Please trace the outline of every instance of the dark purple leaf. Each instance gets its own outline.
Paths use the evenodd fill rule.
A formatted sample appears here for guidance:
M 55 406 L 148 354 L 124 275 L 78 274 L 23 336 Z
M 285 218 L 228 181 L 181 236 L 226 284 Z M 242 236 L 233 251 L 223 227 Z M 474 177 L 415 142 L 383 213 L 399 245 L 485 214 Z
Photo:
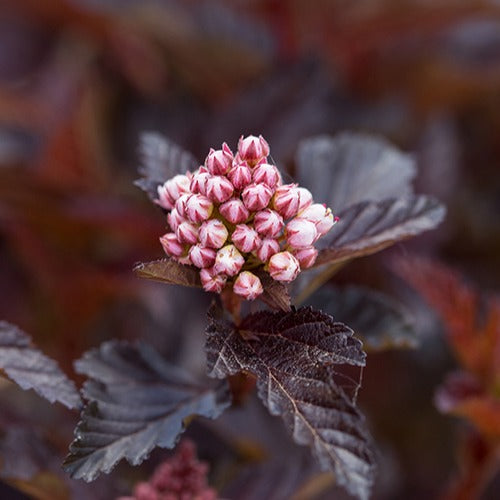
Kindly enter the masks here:
M 70 408 L 78 408 L 81 404 L 80 397 L 75 385 L 61 370 L 55 361 L 49 358 L 31 345 L 31 338 L 17 327 L 4 321 L 0 321 L 0 369 L 4 370 L 7 375 L 23 389 L 32 389 L 40 395 L 52 403 L 59 402 Z
M 381 138 L 377 138 L 362 134 L 343 133 L 334 137 L 322 136 L 302 141 L 299 146 L 296 157 L 297 170 L 296 177 L 298 182 L 309 189 L 317 202 L 326 203 L 335 213 L 340 212 L 353 205 L 366 201 L 380 201 L 412 194 L 411 182 L 416 173 L 413 157 L 401 152 Z
M 412 320 L 408 311 L 398 302 L 385 294 L 361 287 L 352 286 L 342 289 L 329 286 L 321 289 L 311 297 L 310 302 L 313 306 L 322 310 L 350 326 L 358 337 L 362 338 L 364 348 L 371 351 L 376 351 L 394 348 L 415 348 L 418 344 L 415 332 L 412 327 Z
M 141 178 L 134 183 L 149 195 L 151 201 L 157 199 L 157 187 L 177 174 L 184 173 L 189 170 L 195 170 L 199 165 L 194 156 L 180 147 L 169 139 L 158 133 L 152 132 L 146 132 L 141 135 L 140 141 L 139 152 L 141 160 L 141 164 L 139 168 Z
M 220 311 L 213 308 L 210 312 L 211 322 L 207 330 L 207 353 L 209 376 L 223 378 L 246 370 L 257 376 L 258 394 L 272 415 L 280 415 L 293 438 L 298 444 L 310 446 L 322 469 L 333 471 L 339 485 L 343 486 L 352 494 L 362 499 L 368 498 L 374 475 L 374 461 L 370 438 L 365 426 L 364 418 L 355 406 L 355 399 L 359 384 L 359 370 L 365 363 L 365 355 L 361 349 L 361 342 L 354 338 L 351 329 L 324 313 L 307 308 L 285 312 L 260 312 L 247 316 L 238 327 L 222 319 Z M 353 368 L 357 373 L 357 379 L 352 377 Z
M 162 282 L 169 284 L 186 286 L 191 287 L 201 287 L 201 284 L 198 271 L 193 267 L 180 264 L 170 259 L 165 259 L 139 264 L 134 267 L 134 271 L 139 277 Z
M 185 420 L 193 414 L 215 419 L 230 405 L 229 387 L 225 381 L 215 387 L 197 383 L 187 373 L 169 364 L 150 346 L 143 344 L 132 345 L 127 343 L 112 341 L 102 344 L 99 349 L 87 352 L 76 364 L 77 371 L 90 377 L 84 384 L 83 394 L 88 401 L 75 432 L 76 437 L 70 447 L 70 453 L 64 463 L 64 468 L 72 477 L 92 481 L 102 472 L 108 473 L 124 457 L 133 465 L 140 464 L 149 454 L 154 447 L 173 448 L 185 427 Z
M 362 202 L 347 209 L 339 214 L 340 220 L 322 240 L 322 247 L 315 265 L 327 263 L 331 264 L 375 253 L 395 243 L 434 228 L 443 220 L 446 212 L 445 207 L 433 198 L 422 195 L 416 195 L 397 199 L 389 199 L 378 202 Z

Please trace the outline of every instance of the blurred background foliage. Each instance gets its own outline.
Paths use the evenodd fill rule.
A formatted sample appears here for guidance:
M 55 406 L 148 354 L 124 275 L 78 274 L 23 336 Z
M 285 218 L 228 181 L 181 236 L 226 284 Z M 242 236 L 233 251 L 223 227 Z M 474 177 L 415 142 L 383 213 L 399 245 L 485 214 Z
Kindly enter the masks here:
M 450 485 L 462 463 L 481 463 L 483 438 L 461 421 L 439 414 L 433 403 L 433 393 L 456 362 L 436 316 L 391 270 L 391 256 L 403 257 L 414 250 L 444 262 L 463 273 L 484 292 L 498 290 L 500 270 L 500 3 L 495 0 L 323 0 L 311 3 L 298 0 L 209 0 L 0 0 L 0 316 L 28 331 L 43 350 L 57 359 L 73 377 L 72 362 L 87 349 L 111 338 L 148 339 L 176 362 L 202 372 L 204 315 L 209 299 L 197 291 L 180 290 L 138 280 L 130 271 L 136 261 L 161 258 L 162 215 L 131 182 L 136 178 L 138 136 L 145 130 L 160 131 L 203 160 L 209 148 L 226 141 L 233 147 L 241 134 L 263 134 L 269 142 L 274 160 L 293 174 L 293 158 L 299 140 L 317 134 L 354 130 L 383 135 L 404 150 L 413 152 L 419 167 L 418 190 L 439 197 L 448 207 L 448 219 L 436 231 L 377 256 L 363 259 L 337 274 L 335 284 L 368 286 L 400 296 L 414 314 L 420 349 L 370 353 L 360 402 L 370 421 L 380 449 L 380 470 L 376 498 L 471 498 Z M 61 457 L 75 421 L 63 410 L 49 408 L 45 402 L 16 393 L 6 382 L 1 385 L 2 462 L 14 459 L 8 443 L 30 441 L 25 433 L 42 432 Z M 17 462 L 2 476 L 17 488 L 43 499 L 43 491 L 59 491 L 57 499 L 90 495 L 85 487 L 43 476 L 49 460 L 35 460 L 27 443 Z M 200 453 L 211 460 L 218 479 L 228 462 L 228 449 L 241 460 L 263 457 L 262 444 L 226 436 L 208 438 L 196 428 Z M 93 493 L 93 499 L 130 491 L 130 481 L 140 473 L 125 466 L 125 477 Z M 496 477 L 483 490 L 483 498 L 498 498 L 500 479 Z M 62 421 L 58 432 L 47 437 L 47 423 Z M 32 475 L 22 481 L 17 476 L 30 460 Z M 11 435 L 14 421 L 18 437 Z

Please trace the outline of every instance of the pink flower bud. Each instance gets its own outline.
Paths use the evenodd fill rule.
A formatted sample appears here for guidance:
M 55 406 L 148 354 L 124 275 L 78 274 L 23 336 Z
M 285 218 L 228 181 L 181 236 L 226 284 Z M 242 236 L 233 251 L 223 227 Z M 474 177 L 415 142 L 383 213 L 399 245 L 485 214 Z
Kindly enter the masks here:
M 236 190 L 241 190 L 252 182 L 252 174 L 250 168 L 244 163 L 240 163 L 233 166 L 227 175 L 228 179 L 230 180 Z
M 300 211 L 311 205 L 312 201 L 313 201 L 313 197 L 310 191 L 305 188 L 301 187 L 298 187 L 297 190 L 298 190 L 299 198 L 299 207 L 298 211 Z
M 193 223 L 188 221 L 183 221 L 185 222 L 180 223 L 176 231 L 176 236 L 180 243 L 186 243 L 191 245 L 198 242 L 198 238 L 199 230 L 197 225 Z
M 157 188 L 158 198 L 154 201 L 163 208 L 167 210 L 170 210 L 174 208 L 175 202 L 168 193 L 164 183 L 163 185 L 159 185 Z
M 199 194 L 192 194 L 186 202 L 186 209 L 187 217 L 192 221 L 196 223 L 200 223 L 207 219 L 211 216 L 213 209 L 213 204 L 206 196 Z
M 224 274 L 228 276 L 233 276 L 237 274 L 241 269 L 245 262 L 246 261 L 234 245 L 226 245 L 217 252 L 214 268 L 218 273 Z
M 259 163 L 255 168 L 253 172 L 253 182 L 259 184 L 263 183 L 273 188 L 281 183 L 281 177 L 278 170 L 276 166 L 265 163 Z
M 273 238 L 279 236 L 284 226 L 284 222 L 282 217 L 277 212 L 270 209 L 266 209 L 259 212 L 255 215 L 254 222 L 254 226 L 257 231 L 261 234 L 267 237 Z
M 268 156 L 270 151 L 268 143 L 265 140 L 261 135 L 258 138 L 254 136 L 250 135 L 245 138 L 241 136 L 238 143 L 238 152 L 240 157 L 251 165 L 255 165 L 259 160 Z
M 270 201 L 272 197 L 273 193 L 272 189 L 268 186 L 264 184 L 252 184 L 243 189 L 242 196 L 243 202 L 248 210 L 253 211 L 257 211 L 266 208 Z
M 300 218 L 308 220 L 314 223 L 316 227 L 318 233 L 318 237 L 322 236 L 329 232 L 329 231 L 337 221 L 339 219 L 334 217 L 330 208 L 328 208 L 323 204 L 312 204 L 300 213 Z
M 213 202 L 221 203 L 228 200 L 232 196 L 234 189 L 232 184 L 226 177 L 220 176 L 212 176 L 207 180 L 206 189 L 206 194 Z
M 175 203 L 175 208 L 179 215 L 184 218 L 187 218 L 186 203 L 189 198 L 192 194 L 182 194 L 177 200 Z
M 179 214 L 175 208 L 171 210 L 171 211 L 167 216 L 167 220 L 169 225 L 174 233 L 177 229 L 180 223 L 182 223 L 185 219 Z
M 203 287 L 205 291 L 211 292 L 220 293 L 226 284 L 227 278 L 225 275 L 219 274 L 212 266 L 211 268 L 201 269 L 200 274 L 200 279 Z
M 194 173 L 190 183 L 190 191 L 195 194 L 201 194 L 206 195 L 206 186 L 207 182 L 211 175 L 205 167 L 200 167 L 197 172 Z
M 297 259 L 288 251 L 284 251 L 275 254 L 270 258 L 268 266 L 268 271 L 272 278 L 278 281 L 290 282 L 295 279 L 300 271 L 300 265 Z
M 245 224 L 237 225 L 231 236 L 232 241 L 236 248 L 242 252 L 245 253 L 251 252 L 259 248 L 261 243 L 260 239 L 256 230 Z
M 164 186 L 170 198 L 175 202 L 182 195 L 190 192 L 189 188 L 190 186 L 192 174 L 189 173 L 185 175 L 181 174 L 177 175 L 165 182 Z
M 210 248 L 204 247 L 198 244 L 191 247 L 189 251 L 189 255 L 193 264 L 199 268 L 208 268 L 213 266 L 215 262 L 216 255 L 216 251 Z
M 160 237 L 160 241 L 163 248 L 165 252 L 168 256 L 174 257 L 178 257 L 182 255 L 185 250 L 185 246 L 179 242 L 175 234 L 173 233 L 168 233 Z
M 256 255 L 259 260 L 263 262 L 267 262 L 270 258 L 272 256 L 280 251 L 280 246 L 279 242 L 275 239 L 271 238 L 266 238 L 261 241 L 261 246 L 256 250 Z
M 318 234 L 314 223 L 305 219 L 297 217 L 291 220 L 286 226 L 286 238 L 289 245 L 294 248 L 304 248 L 312 245 L 316 239 Z
M 299 209 L 300 197 L 297 185 L 295 184 L 287 184 L 278 187 L 275 192 L 273 203 L 273 207 L 285 220 L 295 216 Z
M 210 149 L 209 153 L 205 161 L 205 165 L 209 172 L 214 175 L 223 175 L 227 173 L 231 167 L 234 157 L 232 152 L 226 143 L 224 143 L 221 150 Z
M 199 233 L 199 240 L 202 246 L 217 249 L 222 247 L 226 241 L 228 236 L 228 232 L 224 224 L 220 221 L 216 219 L 212 219 L 205 222 L 200 226 Z
M 234 293 L 241 296 L 249 301 L 253 300 L 263 293 L 264 289 L 260 280 L 257 276 L 252 273 L 247 271 L 244 271 L 239 274 L 234 283 L 233 288 Z
M 293 254 L 299 262 L 301 269 L 306 269 L 311 267 L 315 263 L 318 253 L 317 249 L 312 246 L 306 247 L 301 249 L 293 250 Z
M 243 203 L 239 198 L 232 198 L 219 206 L 219 211 L 222 216 L 228 221 L 233 224 L 238 224 L 246 221 L 249 216 L 249 212 Z

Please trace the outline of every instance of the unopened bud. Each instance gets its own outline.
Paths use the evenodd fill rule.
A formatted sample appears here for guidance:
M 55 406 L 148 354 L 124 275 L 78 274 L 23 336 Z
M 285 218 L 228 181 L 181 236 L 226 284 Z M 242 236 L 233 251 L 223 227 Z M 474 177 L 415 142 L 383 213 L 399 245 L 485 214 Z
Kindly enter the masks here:
M 300 271 L 300 265 L 297 259 L 288 251 L 284 251 L 275 254 L 270 258 L 268 266 L 268 271 L 272 278 L 278 281 L 289 282 L 293 281 L 297 276 Z
M 160 237 L 160 241 L 163 248 L 165 252 L 168 256 L 175 257 L 179 257 L 184 254 L 185 246 L 179 241 L 174 233 L 168 233 Z
M 209 172 L 214 175 L 223 175 L 227 173 L 231 167 L 234 158 L 232 152 L 226 143 L 224 143 L 221 150 L 217 150 L 211 149 L 205 161 L 205 165 Z
M 304 248 L 312 245 L 316 239 L 318 234 L 314 223 L 305 219 L 296 217 L 286 224 L 286 230 L 285 230 L 287 242 L 292 248 Z
M 179 214 L 175 208 L 174 208 L 168 213 L 167 217 L 167 220 L 169 225 L 174 233 L 177 229 L 180 223 L 184 222 L 185 219 Z
M 190 192 L 190 186 L 192 174 L 188 174 L 184 175 L 180 174 L 175 176 L 171 179 L 165 182 L 164 186 L 171 200 L 175 202 L 182 195 Z
M 186 209 L 187 217 L 192 221 L 196 223 L 200 223 L 206 220 L 211 216 L 213 209 L 213 203 L 206 196 L 199 194 L 192 194 L 186 202 Z
M 179 215 L 184 218 L 187 218 L 186 203 L 189 198 L 192 194 L 185 193 L 180 196 L 175 203 L 175 208 Z
M 203 287 L 205 291 L 211 292 L 220 293 L 226 284 L 227 278 L 225 275 L 219 274 L 212 266 L 211 268 L 201 269 L 200 274 L 200 279 Z
M 236 248 L 242 252 L 245 253 L 251 252 L 255 250 L 260 247 L 261 242 L 259 237 L 257 231 L 249 226 L 244 224 L 239 224 L 241 225 L 237 225 L 231 236 L 232 241 Z
M 213 266 L 215 262 L 216 255 L 216 251 L 212 248 L 204 247 L 198 244 L 191 247 L 189 251 L 189 255 L 193 264 L 194 265 L 199 268 L 208 268 Z
M 248 210 L 253 211 L 257 211 L 266 208 L 269 203 L 271 199 L 273 194 L 272 189 L 268 186 L 264 184 L 251 184 L 244 189 L 242 193 L 242 198 L 244 203 Z
M 268 143 L 265 140 L 261 135 L 258 137 L 250 135 L 244 138 L 242 135 L 239 140 L 238 147 L 238 151 L 239 155 L 242 159 L 246 161 L 252 166 L 256 164 L 260 160 L 268 156 L 270 151 Z
M 200 226 L 199 233 L 199 240 L 202 246 L 217 249 L 222 247 L 226 241 L 228 236 L 228 231 L 224 224 L 220 221 L 216 219 L 213 219 L 206 221 Z
M 257 276 L 252 273 L 247 271 L 244 271 L 239 274 L 234 283 L 233 288 L 234 293 L 250 301 L 253 300 L 263 293 L 264 289 L 260 280 Z
M 298 187 L 297 189 L 299 197 L 299 206 L 298 211 L 304 210 L 306 208 L 312 204 L 313 198 L 312 193 L 307 189 L 302 187 Z
M 206 167 L 201 166 L 198 171 L 194 173 L 190 183 L 190 191 L 195 194 L 199 194 L 206 195 L 207 191 L 206 186 L 207 182 L 211 175 L 206 168 Z
M 297 215 L 299 209 L 300 199 L 298 188 L 296 184 L 287 184 L 278 187 L 275 192 L 273 200 L 273 207 L 284 219 L 288 219 Z
M 275 239 L 271 238 L 266 238 L 261 241 L 261 246 L 256 250 L 256 255 L 259 260 L 263 262 L 267 262 L 272 256 L 280 251 L 280 246 L 279 242 Z
M 249 212 L 243 203 L 239 198 L 232 198 L 219 206 L 219 211 L 222 216 L 228 221 L 233 224 L 237 224 L 245 222 L 249 216 Z
M 214 202 L 218 203 L 222 203 L 228 200 L 232 196 L 234 189 L 232 184 L 226 177 L 220 176 L 212 176 L 207 180 L 206 189 L 206 194 L 208 198 Z
M 281 184 L 281 177 L 278 170 L 276 166 L 265 163 L 259 163 L 255 168 L 253 172 L 253 182 L 257 184 L 265 184 L 272 188 L 276 187 L 277 185 Z
M 159 185 L 157 188 L 158 198 L 154 201 L 163 208 L 167 210 L 170 210 L 174 208 L 175 202 L 168 193 L 164 183 L 163 185 Z
M 214 268 L 218 273 L 224 274 L 228 276 L 233 276 L 237 274 L 241 269 L 245 262 L 244 258 L 237 249 L 234 245 L 226 245 L 217 252 Z
M 311 246 L 300 249 L 294 250 L 293 254 L 299 262 L 301 269 L 305 269 L 309 268 L 313 266 L 316 260 L 318 253 L 317 249 Z
M 244 163 L 240 163 L 233 166 L 227 175 L 228 179 L 230 180 L 236 190 L 241 190 L 251 183 L 252 179 L 252 174 L 250 168 Z
M 300 218 L 308 220 L 314 223 L 318 232 L 318 236 L 322 236 L 329 232 L 329 231 L 337 221 L 338 219 L 333 216 L 331 209 L 321 204 L 312 204 L 300 213 Z
M 259 212 L 255 215 L 254 222 L 254 227 L 261 235 L 272 238 L 279 236 L 284 226 L 284 222 L 282 217 L 275 211 L 270 209 L 266 209 Z
M 198 242 L 198 238 L 199 230 L 197 225 L 193 223 L 188 221 L 183 221 L 185 222 L 180 223 L 176 231 L 176 236 L 178 240 L 182 243 L 186 243 L 191 245 Z

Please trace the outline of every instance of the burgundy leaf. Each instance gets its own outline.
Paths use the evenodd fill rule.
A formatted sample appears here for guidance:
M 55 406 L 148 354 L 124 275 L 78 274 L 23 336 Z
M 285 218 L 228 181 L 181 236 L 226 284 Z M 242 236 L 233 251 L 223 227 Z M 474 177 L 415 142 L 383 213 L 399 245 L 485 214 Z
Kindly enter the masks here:
M 38 394 L 52 403 L 59 402 L 72 409 L 80 406 L 81 402 L 79 394 L 75 385 L 61 370 L 56 362 L 31 345 L 31 338 L 17 327 L 4 321 L 0 321 L 0 369 L 4 370 L 7 375 L 23 389 L 34 389 Z
M 445 215 L 445 207 L 433 198 L 421 195 L 396 199 L 389 199 L 378 202 L 362 202 L 347 209 L 339 214 L 340 220 L 323 240 L 325 247 L 320 251 L 315 266 L 327 263 L 331 264 L 375 253 L 395 243 L 434 228 L 442 221 Z
M 398 150 L 383 139 L 361 134 L 343 133 L 334 137 L 322 136 L 302 141 L 299 146 L 296 156 L 298 182 L 309 189 L 317 202 L 325 203 L 337 213 L 363 201 L 378 201 L 412 194 L 411 182 L 416 173 L 413 157 Z
M 141 159 L 141 164 L 139 168 L 139 172 L 142 177 L 134 183 L 149 195 L 151 200 L 157 199 L 157 187 L 177 174 L 194 170 L 198 167 L 198 163 L 192 154 L 186 151 L 169 139 L 158 133 L 152 132 L 146 132 L 141 135 L 140 141 L 139 152 Z
M 88 351 L 76 364 L 77 371 L 90 377 L 84 384 L 83 394 L 88 401 L 75 432 L 76 437 L 70 447 L 70 452 L 64 463 L 64 468 L 72 477 L 92 481 L 102 472 L 109 473 L 121 459 L 125 458 L 135 466 L 145 460 L 155 446 L 173 448 L 185 427 L 185 420 L 194 414 L 212 418 L 218 417 L 231 403 L 227 382 L 213 386 L 196 382 L 188 373 L 167 363 L 153 348 L 145 344 L 132 345 L 124 342 L 111 341 L 101 345 L 99 349 Z
M 191 287 L 201 287 L 199 276 L 199 274 L 195 268 L 180 264 L 168 258 L 139 264 L 134 267 L 134 271 L 139 277 L 162 282 L 169 284 L 186 286 Z
M 324 313 L 307 308 L 285 312 L 260 312 L 247 316 L 238 327 L 220 318 L 221 312 L 213 308 L 210 312 L 211 322 L 207 330 L 207 353 L 209 376 L 223 378 L 246 370 L 257 376 L 258 394 L 272 415 L 280 415 L 297 444 L 310 446 L 322 469 L 334 472 L 337 482 L 358 498 L 367 499 L 374 477 L 374 458 L 370 438 L 365 426 L 364 418 L 355 405 L 355 398 L 359 385 L 359 370 L 365 363 L 365 355 L 361 348 L 361 342 L 354 338 L 351 329 Z M 352 376 L 352 370 L 355 366 L 358 373 L 357 381 Z

